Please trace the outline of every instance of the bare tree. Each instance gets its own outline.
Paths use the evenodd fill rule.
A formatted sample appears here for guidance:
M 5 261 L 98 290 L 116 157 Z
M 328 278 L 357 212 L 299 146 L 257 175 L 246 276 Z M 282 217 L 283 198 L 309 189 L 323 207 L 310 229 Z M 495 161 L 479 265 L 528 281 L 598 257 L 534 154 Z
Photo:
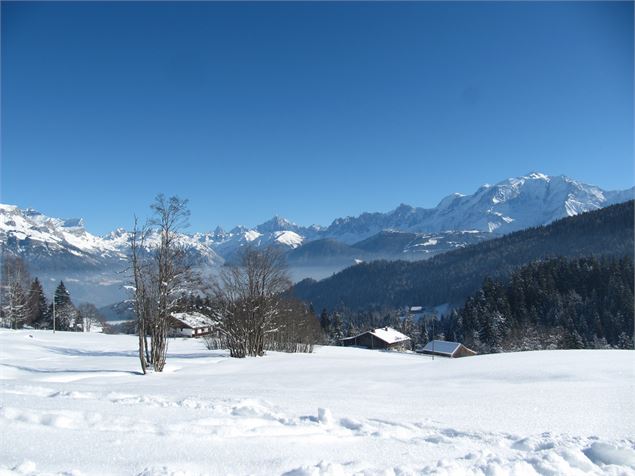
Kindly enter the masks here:
M 288 352 L 312 352 L 315 344 L 319 342 L 322 336 L 322 332 L 319 320 L 307 307 L 306 304 L 296 299 L 286 297 L 280 301 L 280 310 L 273 322 L 274 326 L 266 335 L 265 344 L 265 350 Z
M 26 266 L 21 258 L 10 255 L 3 251 L 0 256 L 1 260 L 0 273 L 0 311 L 2 315 L 2 320 L 5 326 L 17 329 L 23 326 L 29 315 L 27 294 L 24 290 L 28 289 L 30 278 Z
M 178 297 L 192 288 L 194 276 L 185 256 L 185 252 L 178 239 L 180 230 L 188 226 L 189 211 L 186 200 L 176 197 L 166 198 L 163 194 L 159 194 L 151 205 L 153 217 L 143 229 L 139 231 L 136 217 L 135 226 L 131 238 L 131 260 L 133 279 L 134 297 L 139 339 L 139 356 L 143 373 L 151 366 L 155 372 L 161 372 L 164 368 L 167 352 L 170 317 L 176 306 Z M 149 236 L 157 240 L 156 246 L 149 252 L 148 242 Z
M 90 332 L 92 327 L 96 325 L 100 325 L 104 322 L 104 318 L 99 312 L 97 308 L 94 304 L 90 303 L 82 303 L 77 308 L 79 315 L 79 320 L 81 323 L 81 327 L 83 332 Z
M 226 266 L 221 270 L 220 279 L 215 288 L 215 315 L 232 357 L 259 356 L 264 355 L 266 334 L 275 330 L 275 322 L 282 308 L 282 295 L 291 285 L 283 256 L 279 250 L 273 248 L 257 249 L 248 246 L 241 253 L 238 264 Z
M 132 270 L 134 297 L 134 310 L 136 318 L 136 324 L 138 335 L 138 346 L 140 363 L 143 373 L 146 373 L 150 359 L 147 342 L 146 324 L 149 320 L 149 316 L 150 302 L 147 289 L 146 282 L 149 278 L 149 272 L 148 265 L 142 258 L 141 254 L 145 246 L 145 242 L 148 230 L 146 226 L 140 230 L 138 226 L 138 220 L 135 215 L 133 231 L 130 236 L 130 245 L 131 253 L 130 257 Z
M 2 298 L 2 304 L 1 309 L 5 324 L 5 326 L 15 329 L 21 328 L 28 317 L 27 301 L 27 297 L 18 281 L 12 281 L 3 287 Z

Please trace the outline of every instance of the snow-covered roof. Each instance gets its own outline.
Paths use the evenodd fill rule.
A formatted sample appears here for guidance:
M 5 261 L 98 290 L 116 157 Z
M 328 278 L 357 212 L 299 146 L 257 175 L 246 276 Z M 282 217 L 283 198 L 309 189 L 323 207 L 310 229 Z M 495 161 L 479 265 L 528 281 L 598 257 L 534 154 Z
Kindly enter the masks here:
M 442 354 L 453 355 L 458 349 L 461 345 L 460 343 L 448 341 L 435 340 L 427 343 L 423 350 L 437 353 Z
M 172 317 L 180 322 L 186 326 L 192 328 L 209 327 L 215 324 L 214 320 L 200 313 L 196 312 L 191 312 L 189 313 L 173 313 Z
M 403 341 L 410 340 L 409 337 L 390 327 L 383 327 L 385 328 L 380 328 L 370 331 L 371 334 L 389 344 L 397 343 Z
M 411 339 L 409 337 L 390 327 L 384 327 L 364 332 L 356 336 L 343 339 L 341 340 L 354 339 L 362 335 L 369 333 L 388 344 L 392 344 L 409 340 Z
M 410 308 L 410 312 L 419 312 L 423 310 L 423 307 L 421 306 L 411 306 Z

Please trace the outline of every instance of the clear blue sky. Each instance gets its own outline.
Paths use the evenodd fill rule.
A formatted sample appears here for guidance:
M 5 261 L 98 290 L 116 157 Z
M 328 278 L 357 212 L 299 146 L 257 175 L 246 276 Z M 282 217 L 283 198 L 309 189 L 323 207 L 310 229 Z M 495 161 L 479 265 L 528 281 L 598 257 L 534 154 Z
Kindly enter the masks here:
M 52 216 L 84 216 L 89 230 L 100 233 L 131 224 L 133 212 L 144 214 L 158 191 L 190 198 L 192 231 L 239 224 L 256 225 L 277 213 L 301 224 L 328 224 L 335 217 L 392 209 L 400 203 L 429 207 L 454 190 L 471 194 L 479 185 L 534 171 L 566 175 L 613 190 L 633 186 L 633 2 L 356 3 L 129 3 L 121 2 L 15 3 L 2 1 L 2 202 L 36 208 Z

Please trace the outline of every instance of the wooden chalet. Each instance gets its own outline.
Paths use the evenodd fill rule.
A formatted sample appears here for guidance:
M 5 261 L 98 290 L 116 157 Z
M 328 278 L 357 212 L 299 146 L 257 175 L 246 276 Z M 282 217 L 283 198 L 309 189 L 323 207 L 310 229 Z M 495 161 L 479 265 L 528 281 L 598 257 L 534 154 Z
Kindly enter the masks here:
M 449 341 L 434 340 L 427 343 L 425 347 L 417 352 L 424 354 L 433 355 L 444 357 L 453 358 L 465 357 L 477 355 L 478 353 L 464 346 L 463 344 Z
M 207 335 L 212 333 L 215 324 L 214 320 L 198 312 L 184 312 L 182 313 L 172 313 L 170 320 L 170 335 L 176 337 L 197 337 Z
M 394 329 L 389 327 L 385 327 L 367 331 L 358 335 L 339 340 L 343 346 L 353 346 L 364 347 L 370 349 L 407 349 L 410 345 L 410 338 Z

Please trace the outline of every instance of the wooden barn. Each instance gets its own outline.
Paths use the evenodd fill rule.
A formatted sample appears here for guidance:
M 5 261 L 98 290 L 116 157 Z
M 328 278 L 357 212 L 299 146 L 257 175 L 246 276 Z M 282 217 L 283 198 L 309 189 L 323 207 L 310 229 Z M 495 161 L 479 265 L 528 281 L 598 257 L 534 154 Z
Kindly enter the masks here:
M 189 337 L 197 337 L 207 335 L 213 332 L 214 320 L 198 312 L 185 312 L 183 313 L 172 313 L 170 321 L 170 336 Z
M 417 352 L 425 354 L 451 358 L 467 357 L 476 355 L 478 353 L 466 347 L 460 343 L 447 341 L 435 340 L 427 343 L 425 347 Z
M 410 338 L 394 329 L 389 327 L 385 327 L 367 331 L 358 335 L 339 340 L 343 346 L 352 346 L 365 347 L 369 349 L 407 349 L 410 345 Z

